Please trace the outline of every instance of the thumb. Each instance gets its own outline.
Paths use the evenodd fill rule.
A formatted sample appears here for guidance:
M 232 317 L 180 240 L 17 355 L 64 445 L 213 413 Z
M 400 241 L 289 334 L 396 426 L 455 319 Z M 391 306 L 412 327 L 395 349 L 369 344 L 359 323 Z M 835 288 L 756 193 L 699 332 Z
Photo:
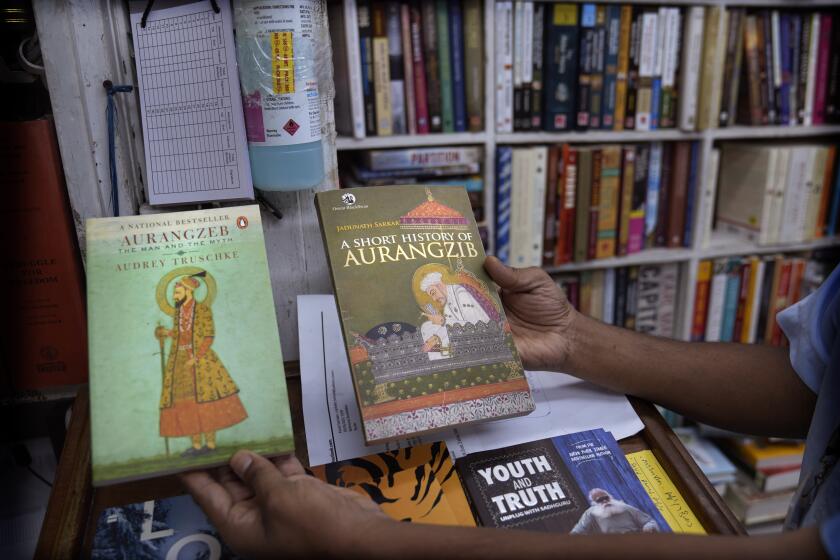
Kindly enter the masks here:
M 249 451 L 240 450 L 230 459 L 230 466 L 236 474 L 254 493 L 260 499 L 268 496 L 272 489 L 283 483 L 284 477 L 275 465 L 269 460 Z
M 545 273 L 540 269 L 534 268 L 520 269 L 507 266 L 494 256 L 490 256 L 485 259 L 484 268 L 493 280 L 504 290 L 514 292 L 521 292 L 530 290 L 539 283 Z

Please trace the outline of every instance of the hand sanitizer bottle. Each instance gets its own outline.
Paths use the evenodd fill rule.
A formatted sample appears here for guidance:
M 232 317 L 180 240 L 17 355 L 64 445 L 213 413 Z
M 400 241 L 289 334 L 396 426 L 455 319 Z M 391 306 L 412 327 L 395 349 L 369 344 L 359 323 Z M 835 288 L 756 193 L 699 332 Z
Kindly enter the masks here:
M 324 164 L 321 137 L 320 101 L 315 66 L 314 29 L 321 0 L 294 0 L 276 1 L 244 0 L 234 4 L 237 53 L 253 183 L 255 188 L 270 191 L 300 190 L 316 187 L 324 179 Z

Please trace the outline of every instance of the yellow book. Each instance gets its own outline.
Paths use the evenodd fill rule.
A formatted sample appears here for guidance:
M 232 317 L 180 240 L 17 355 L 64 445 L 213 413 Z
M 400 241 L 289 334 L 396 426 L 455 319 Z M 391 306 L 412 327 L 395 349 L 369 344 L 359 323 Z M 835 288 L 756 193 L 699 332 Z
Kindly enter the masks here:
M 713 114 L 712 101 L 714 96 L 715 66 L 717 62 L 717 55 L 719 32 L 719 28 L 722 18 L 723 9 L 718 6 L 710 6 L 707 11 L 707 16 L 704 30 L 702 64 L 701 68 L 700 91 L 698 98 L 698 109 L 697 128 L 701 130 L 709 128 L 713 128 L 718 119 L 718 115 Z
M 626 101 L 630 51 L 630 39 L 633 14 L 633 8 L 629 5 L 623 5 L 620 13 L 618 62 L 617 66 L 615 110 L 613 129 L 618 131 L 624 129 L 624 121 L 626 109 Z
M 656 458 L 650 450 L 644 450 L 638 452 L 627 454 L 626 458 L 653 502 L 667 522 L 669 526 L 675 533 L 707 534 L 700 522 L 691 510 L 666 473 Z
M 619 225 L 619 199 L 621 187 L 620 171 L 621 167 L 621 146 L 611 145 L 602 148 L 602 162 L 600 182 L 600 194 L 598 208 L 598 216 L 596 254 L 597 259 L 607 258 L 616 256 L 616 241 Z
M 749 260 L 750 269 L 749 278 L 749 284 L 746 299 L 746 304 L 743 317 L 742 328 L 740 335 L 740 342 L 745 343 L 749 343 L 752 321 L 758 319 L 753 315 L 754 308 L 757 303 L 756 298 L 756 290 L 759 289 L 758 283 L 759 277 L 758 273 L 760 261 L 758 257 L 751 257 Z

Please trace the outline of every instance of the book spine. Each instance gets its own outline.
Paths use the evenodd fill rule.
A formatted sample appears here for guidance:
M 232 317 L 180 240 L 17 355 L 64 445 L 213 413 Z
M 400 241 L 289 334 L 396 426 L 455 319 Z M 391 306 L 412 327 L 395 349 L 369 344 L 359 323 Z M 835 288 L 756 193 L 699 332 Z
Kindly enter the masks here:
M 677 142 L 674 147 L 674 152 L 671 180 L 669 187 L 669 213 L 667 235 L 667 246 L 673 248 L 682 247 L 685 222 L 685 218 L 691 149 L 691 144 L 687 142 Z
M 383 3 L 377 2 L 372 5 L 373 35 L 373 63 L 377 126 L 377 136 L 389 136 L 393 134 L 392 91 L 391 86 L 389 40 L 387 34 L 386 7 Z
M 512 147 L 497 147 L 496 156 L 496 217 L 495 240 L 495 255 L 504 263 L 510 263 L 510 233 L 512 178 Z
M 545 43 L 545 104 L 543 120 L 543 129 L 550 131 L 568 130 L 574 127 L 576 113 L 576 85 L 578 65 L 578 8 L 576 4 L 553 4 L 546 20 Z
M 392 1 L 387 3 L 387 18 L 386 22 L 388 43 L 388 59 L 390 79 L 392 123 L 392 133 L 402 135 L 407 133 L 405 85 L 401 30 L 402 26 L 400 6 L 399 2 Z
M 432 168 L 446 167 L 459 165 L 480 164 L 483 158 L 480 147 L 442 147 L 440 148 L 410 148 L 394 150 L 369 150 L 364 152 L 361 157 L 368 169 L 375 171 L 416 169 L 417 170 L 425 170 Z
M 407 2 L 404 2 L 399 5 L 400 10 L 403 68 L 403 72 L 405 83 L 405 112 L 406 129 L 407 133 L 412 135 L 417 134 L 417 116 L 416 112 L 417 106 L 415 91 L 414 77 L 412 39 L 411 20 L 411 8 Z
M 732 80 L 737 80 L 736 76 L 740 74 L 740 68 L 737 67 L 736 60 L 743 33 L 741 23 L 744 16 L 744 9 L 734 8 L 730 10 L 729 23 L 726 35 L 726 49 L 724 67 L 724 86 L 726 89 L 726 95 L 721 107 L 718 126 L 723 127 L 728 126 L 733 113 L 736 109 L 734 104 L 738 102 L 733 97 L 732 89 L 736 89 L 734 97 L 737 98 L 737 88 L 734 87 Z
M 481 0 L 463 0 L 464 39 L 465 54 L 464 61 L 466 106 L 468 130 L 472 132 L 481 132 L 484 127 L 484 89 L 483 28 Z
M 659 128 L 675 128 L 677 121 L 678 92 L 677 79 L 681 71 L 679 66 L 680 56 L 680 48 L 683 39 L 681 33 L 682 29 L 681 20 L 681 13 L 679 8 L 667 8 L 666 13 L 666 48 L 663 60 L 662 81 L 662 99 L 660 107 Z
M 741 342 L 742 334 L 746 320 L 746 315 L 751 277 L 751 265 L 749 261 L 741 264 L 739 272 L 740 276 L 739 292 L 737 299 L 732 336 L 730 341 L 735 342 Z
M 723 75 L 725 48 L 725 30 L 727 30 L 729 11 L 723 8 L 720 13 L 720 17 L 716 39 L 716 44 L 714 48 L 713 72 L 711 78 L 711 90 L 712 94 L 709 102 L 708 119 L 706 128 L 713 128 L 717 126 L 719 113 L 722 100 L 722 93 L 724 88 Z
M 642 22 L 643 13 L 638 5 L 632 8 L 633 17 L 631 27 L 630 52 L 626 99 L 625 106 L 624 129 L 631 130 L 635 129 L 636 125 L 636 114 L 639 79 L 639 60 L 641 40 Z
M 592 77 L 594 64 L 593 60 L 595 51 L 597 10 L 595 5 L 586 3 L 581 7 L 579 54 L 579 63 L 578 86 L 576 128 L 583 131 L 589 128 L 590 121 Z
M 820 25 L 820 14 L 816 12 L 810 15 L 811 22 L 810 27 L 808 51 L 807 79 L 805 90 L 804 110 L 803 125 L 808 126 L 814 124 L 813 120 L 814 106 L 816 87 L 816 79 L 817 61 L 819 49 Z
M 661 283 L 657 313 L 657 318 L 656 329 L 653 334 L 670 338 L 674 336 L 676 302 L 679 277 L 679 271 L 677 263 L 670 263 L 657 266 L 660 272 Z
M 837 21 L 837 13 L 829 15 L 833 23 L 833 30 L 831 36 L 831 41 L 829 50 L 830 56 L 828 75 L 826 81 L 826 122 L 832 123 L 836 123 L 840 122 L 840 21 Z
M 724 311 L 724 302 L 726 297 L 727 279 L 726 270 L 727 260 L 717 260 L 713 262 L 713 267 L 706 324 L 705 342 L 716 342 L 721 340 L 721 329 Z
M 595 129 L 601 128 L 601 119 L 606 52 L 606 5 L 596 5 L 596 19 L 594 31 L 590 82 L 589 127 Z
M 615 296 L 613 312 L 613 324 L 620 327 L 624 327 L 626 319 L 627 291 L 628 273 L 628 267 L 620 267 L 615 270 L 615 288 L 614 290 Z
M 731 259 L 727 265 L 725 295 L 720 337 L 720 342 L 731 342 L 733 337 L 735 317 L 737 308 L 738 298 L 740 291 L 740 261 L 736 259 Z
M 414 91 L 416 130 L 418 134 L 426 134 L 430 132 L 427 91 L 425 59 L 423 47 L 422 31 L 423 25 L 419 1 L 413 0 L 410 6 L 410 25 Z
M 437 32 L 438 62 L 440 70 L 442 132 L 450 133 L 455 131 L 454 110 L 454 100 L 452 58 L 449 30 L 450 23 L 447 0 L 436 0 L 435 9 Z
M 518 131 L 522 130 L 522 119 L 524 102 L 523 83 L 524 57 L 524 52 L 526 40 L 525 31 L 525 1 L 518 0 L 513 3 L 513 120 L 513 130 Z
M 712 261 L 704 260 L 698 264 L 697 278 L 696 282 L 691 335 L 691 342 L 701 342 L 705 340 L 706 322 L 708 310 L 712 268 Z
M 557 225 L 558 211 L 557 203 L 558 185 L 562 168 L 559 162 L 561 147 L 553 144 L 548 150 L 547 173 L 547 183 L 545 189 L 545 197 L 543 223 L 544 228 L 543 235 L 543 247 L 542 266 L 553 266 L 556 258 L 558 224 Z
M 603 164 L 603 149 L 595 149 L 592 158 L 592 170 L 591 183 L 588 238 L 587 249 L 587 260 L 594 260 L 597 256 L 597 246 L 600 204 L 601 196 L 601 184 Z
M 668 243 L 668 239 L 670 208 L 671 189 L 674 161 L 673 157 L 674 151 L 674 145 L 666 142 L 663 146 L 661 164 L 659 197 L 657 205 L 657 217 L 656 226 L 654 234 L 654 247 L 667 247 Z
M 360 61 L 361 67 L 361 80 L 364 110 L 365 133 L 370 136 L 377 135 L 376 104 L 373 67 L 372 21 L 371 4 L 370 0 L 358 0 L 357 5 Z
M 773 320 L 768 323 L 769 335 L 764 339 L 774 346 L 780 346 L 782 339 L 782 332 L 777 320 L 777 313 L 786 308 L 788 303 L 787 299 L 790 288 L 793 265 L 791 259 L 786 259 L 781 265 L 779 280 L 772 305 L 771 316 Z
M 618 61 L 621 39 L 621 6 L 614 4 L 606 6 L 606 29 L 604 71 L 601 116 L 601 129 L 612 130 L 615 126 L 616 98 L 616 87 L 618 75 Z
M 651 123 L 652 101 L 658 46 L 658 13 L 653 11 L 645 11 L 642 16 L 639 63 L 639 84 L 637 98 L 635 130 L 646 131 L 651 130 Z
M 712 122 L 717 122 L 718 115 L 713 113 L 713 103 L 717 57 L 719 31 L 723 15 L 723 9 L 718 6 L 709 6 L 706 11 L 704 26 L 702 65 L 698 98 L 697 115 L 697 128 L 702 130 L 713 127 Z
M 532 103 L 533 93 L 533 71 L 534 15 L 534 2 L 524 2 L 523 12 L 521 42 L 521 51 L 522 55 L 521 59 L 517 59 L 517 64 L 521 61 L 522 83 L 521 81 L 522 97 L 522 102 L 518 129 L 525 131 L 530 130 L 531 126 Z
M 616 269 L 612 268 L 608 268 L 603 271 L 603 293 L 602 316 L 602 321 L 610 325 L 615 325 L 616 279 Z
M 663 73 L 667 51 L 669 38 L 669 30 L 667 24 L 667 17 L 669 9 L 664 7 L 659 7 L 657 17 L 657 28 L 656 41 L 654 53 L 654 65 L 651 90 L 650 123 L 650 129 L 653 130 L 660 128 L 661 110 L 662 98 L 663 100 L 662 83 Z
M 531 199 L 529 205 L 529 212 L 527 224 L 527 230 L 529 246 L 527 265 L 538 267 L 543 264 L 544 243 L 544 222 L 546 195 L 548 184 L 547 168 L 548 158 L 548 146 L 537 146 L 529 149 L 531 158 L 530 165 L 531 170 L 530 177 Z
M 751 292 L 749 296 L 748 315 L 748 321 L 745 325 L 745 334 L 742 335 L 742 341 L 751 344 L 756 342 L 756 337 L 758 332 L 760 311 L 766 267 L 766 263 L 758 258 L 753 259 L 754 267 L 751 271 Z
M 616 240 L 618 232 L 620 186 L 621 182 L 621 148 L 617 146 L 607 146 L 602 151 L 602 159 L 600 184 L 596 249 L 595 259 L 608 258 L 616 255 Z
M 806 14 L 798 15 L 798 18 L 801 22 L 801 28 L 798 55 L 798 64 L 797 105 L 797 122 L 800 124 L 806 124 L 805 118 L 808 80 L 808 76 L 810 49 L 812 26 L 812 18 Z M 810 122 L 810 115 L 807 121 Z
M 689 8 L 686 20 L 682 55 L 680 92 L 679 125 L 682 130 L 693 131 L 696 127 L 698 95 L 703 48 L 703 34 L 705 14 L 705 9 L 701 6 L 693 6 Z
M 660 300 L 662 285 L 659 266 L 651 265 L 644 265 L 639 267 L 637 293 L 637 300 L 635 320 L 635 331 L 645 334 L 656 334 L 658 323 L 658 315 L 660 311 Z
M 760 75 L 759 52 L 757 21 L 755 16 L 750 15 L 745 18 L 744 45 L 745 50 L 744 55 L 747 62 L 748 88 L 750 115 L 750 124 L 754 126 L 762 124 L 761 92 Z
M 559 216 L 558 249 L 558 255 L 557 264 L 564 264 L 572 261 L 574 252 L 576 228 L 575 224 L 576 212 L 576 203 L 578 167 L 577 151 L 568 144 L 564 144 L 562 149 L 563 181 L 562 209 Z
M 764 104 L 763 111 L 765 124 L 775 124 L 777 116 L 775 104 L 773 50 L 771 15 L 769 10 L 762 10 L 760 17 L 760 41 L 759 45 L 760 51 L 760 59 L 762 71 L 762 100 Z
M 764 274 L 761 286 L 761 292 L 758 301 L 758 317 L 756 325 L 754 337 L 751 339 L 753 343 L 763 343 L 766 339 L 767 326 L 770 315 L 770 308 L 772 304 L 772 296 L 777 288 L 779 265 L 781 261 L 781 257 L 773 257 L 763 261 L 764 265 Z
M 778 10 L 772 10 L 770 13 L 770 28 L 772 40 L 771 44 L 773 77 L 772 88 L 774 104 L 774 108 L 776 112 L 775 124 L 787 124 L 782 118 L 781 114 L 782 94 L 782 82 L 783 76 L 782 72 L 781 35 L 781 29 L 780 14 Z
M 838 171 L 835 175 L 832 191 L 828 221 L 825 231 L 825 235 L 830 236 L 838 233 L 838 227 L 840 224 L 840 163 L 837 164 Z
M 791 51 L 791 21 L 788 13 L 782 13 L 778 15 L 780 71 L 779 100 L 779 123 L 783 125 L 789 125 L 791 120 L 791 80 L 792 76 Z
M 353 130 L 353 136 L 360 139 L 366 137 L 365 101 L 363 86 L 364 73 L 360 54 L 360 27 L 358 23 L 359 18 L 356 0 L 348 0 L 343 3 L 345 43 L 348 73 L 350 105 Z
M 695 210 L 697 195 L 699 176 L 698 164 L 699 160 L 700 146 L 699 142 L 691 142 L 689 161 L 689 172 L 684 213 L 683 247 L 689 248 L 692 246 L 695 215 Z
M 450 0 L 448 4 L 449 12 L 449 27 L 453 100 L 454 132 L 463 132 L 467 130 L 466 93 L 465 89 L 464 46 L 463 40 L 464 34 L 461 6 L 460 1 L 454 1 Z
M 799 87 L 802 34 L 803 30 L 802 27 L 803 19 L 801 15 L 797 13 L 789 13 L 790 33 L 789 41 L 791 76 L 790 82 L 789 119 L 789 125 L 795 125 L 799 122 L 798 103 L 801 96 Z
M 495 3 L 495 57 L 496 85 L 495 96 L 496 100 L 495 113 L 496 131 L 501 133 L 513 132 L 513 47 L 514 40 L 513 33 L 513 2 L 499 1 Z
M 429 117 L 429 126 L 430 132 L 443 132 L 442 124 L 441 71 L 438 52 L 438 38 L 435 2 L 420 2 L 421 7 L 423 38 L 424 59 L 426 72 L 427 96 L 427 102 Z
M 589 217 L 591 205 L 593 158 L 593 151 L 588 149 L 580 149 L 578 153 L 578 163 L 577 172 L 575 230 L 574 241 L 574 262 L 582 262 L 587 260 L 589 232 Z
M 837 146 L 829 146 L 826 158 L 826 162 L 824 174 L 822 182 L 822 190 L 815 228 L 812 233 L 813 237 L 818 238 L 823 237 L 825 233 L 830 202 L 832 179 L 835 174 L 835 170 L 837 159 Z
M 638 279 L 639 267 L 633 267 L 628 268 L 628 275 L 625 316 L 624 327 L 630 330 L 636 330 L 636 314 L 638 302 Z
M 813 115 L 813 125 L 825 124 L 826 95 L 829 67 L 830 49 L 832 29 L 832 18 L 830 14 L 822 13 L 820 18 L 817 63 L 815 85 L 815 93 Z
M 545 3 L 534 3 L 532 30 L 533 37 L 532 52 L 532 73 L 530 107 L 530 121 L 529 128 L 536 131 L 541 127 L 543 112 L 543 80 L 545 17 Z
M 663 143 L 657 142 L 650 145 L 649 162 L 645 170 L 647 172 L 646 185 L 645 220 L 645 246 L 649 248 L 655 246 L 656 242 L 656 232 L 658 228 L 660 191 L 662 189 Z M 637 178 L 639 173 L 638 168 L 641 162 L 637 157 Z
M 615 83 L 613 125 L 613 130 L 624 130 L 627 96 L 628 78 L 630 60 L 630 48 L 633 13 L 632 6 L 622 5 L 620 9 L 617 62 Z
M 632 193 L 630 199 L 627 254 L 636 253 L 644 249 L 646 233 L 646 205 L 648 198 L 648 184 L 650 169 L 649 165 L 651 161 L 651 145 L 643 144 L 634 148 L 635 156 L 632 183 L 629 185 Z M 658 185 L 655 185 L 656 194 L 655 199 L 658 204 Z
M 626 146 L 623 150 L 623 161 L 619 218 L 619 229 L 617 253 L 620 257 L 628 254 L 630 238 L 630 217 L 632 210 L 634 187 L 636 147 L 631 146 Z

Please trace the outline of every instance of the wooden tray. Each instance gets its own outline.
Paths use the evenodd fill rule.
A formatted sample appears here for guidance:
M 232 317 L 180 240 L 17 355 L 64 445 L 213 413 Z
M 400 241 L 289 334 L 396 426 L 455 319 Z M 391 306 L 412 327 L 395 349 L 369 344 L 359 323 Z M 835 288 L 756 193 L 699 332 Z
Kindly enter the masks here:
M 35 558 L 76 558 L 90 550 L 98 517 L 104 508 L 173 496 L 184 493 L 176 476 L 172 476 L 127 483 L 95 489 L 91 485 L 89 404 L 87 387 L 82 387 L 74 403 L 71 420 L 36 552 Z M 625 454 L 647 449 L 653 452 L 708 533 L 738 535 L 746 534 L 744 529 L 700 470 L 678 438 L 664 421 L 653 405 L 645 401 L 631 397 L 631 404 L 639 415 L 645 427 L 639 434 L 620 441 L 620 446 Z M 292 374 L 287 377 L 287 382 L 297 456 L 305 466 L 308 461 L 303 419 L 300 376 Z M 297 372 L 297 364 L 287 364 L 287 373 Z

